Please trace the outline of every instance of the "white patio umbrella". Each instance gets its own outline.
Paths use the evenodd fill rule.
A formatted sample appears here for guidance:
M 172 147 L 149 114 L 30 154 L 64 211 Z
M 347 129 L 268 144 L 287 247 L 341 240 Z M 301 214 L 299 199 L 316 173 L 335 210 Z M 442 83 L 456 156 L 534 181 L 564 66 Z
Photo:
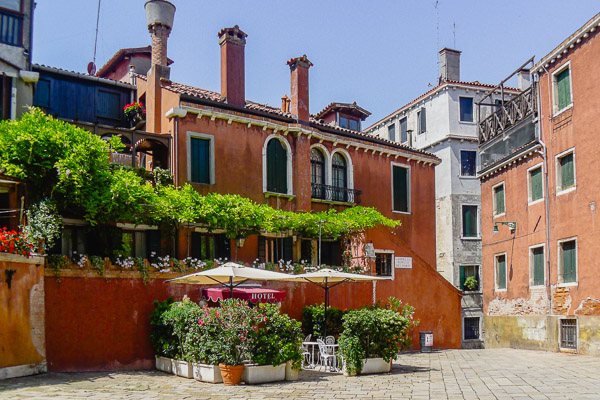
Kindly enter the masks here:
M 341 272 L 327 268 L 324 268 L 314 272 L 296 275 L 289 277 L 283 280 L 289 281 L 302 282 L 310 282 L 324 289 L 325 291 L 325 308 L 324 313 L 325 321 L 325 325 L 323 329 L 324 335 L 326 337 L 327 317 L 327 309 L 329 305 L 329 289 L 345 282 L 361 282 L 379 280 L 385 279 L 384 278 L 368 275 Z
M 204 285 L 213 284 L 219 284 L 230 289 L 233 298 L 233 289 L 239 285 L 249 280 L 277 280 L 281 281 L 290 278 L 290 275 L 251 267 L 247 267 L 233 262 L 228 262 L 216 268 L 199 272 L 168 280 L 166 282 Z

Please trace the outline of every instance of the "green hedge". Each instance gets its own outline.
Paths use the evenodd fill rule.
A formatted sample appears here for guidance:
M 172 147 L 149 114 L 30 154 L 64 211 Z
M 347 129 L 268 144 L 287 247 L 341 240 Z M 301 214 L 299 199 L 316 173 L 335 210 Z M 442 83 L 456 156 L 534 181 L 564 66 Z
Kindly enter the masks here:
M 324 311 L 324 304 L 306 306 L 303 310 L 302 317 L 302 326 L 303 334 L 306 336 L 310 334 L 317 337 L 322 337 L 325 316 Z M 327 335 L 339 336 L 342 331 L 342 321 L 345 311 L 334 307 L 328 307 L 327 312 L 327 318 L 328 322 L 327 327 Z

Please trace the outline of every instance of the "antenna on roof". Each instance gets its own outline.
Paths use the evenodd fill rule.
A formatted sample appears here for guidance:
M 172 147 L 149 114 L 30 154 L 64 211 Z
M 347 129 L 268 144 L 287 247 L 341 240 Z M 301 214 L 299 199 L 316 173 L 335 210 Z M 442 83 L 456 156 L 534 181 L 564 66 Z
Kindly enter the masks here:
M 436 0 L 435 4 L 436 14 L 436 28 L 437 40 L 436 47 L 437 45 L 436 52 L 436 53 L 440 50 L 439 31 L 439 0 Z M 437 73 L 438 77 L 441 75 L 440 58 L 439 54 L 440 53 L 436 54 L 437 67 Z
M 454 38 L 453 44 L 453 48 L 456 49 L 456 24 L 454 21 L 453 26 L 453 40 Z
M 97 20 L 96 25 L 95 39 L 94 46 L 93 61 L 88 64 L 87 69 L 89 75 L 94 75 L 96 72 L 96 63 L 95 65 L 96 57 L 97 44 L 98 34 L 99 20 L 100 12 L 101 0 L 98 0 Z

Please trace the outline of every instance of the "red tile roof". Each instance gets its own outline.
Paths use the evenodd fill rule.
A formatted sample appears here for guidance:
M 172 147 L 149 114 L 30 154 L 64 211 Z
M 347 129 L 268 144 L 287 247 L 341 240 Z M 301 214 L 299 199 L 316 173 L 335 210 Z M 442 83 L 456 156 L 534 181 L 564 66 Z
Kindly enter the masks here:
M 147 54 L 151 57 L 151 46 L 145 46 L 147 47 L 127 48 L 121 49 L 114 54 L 112 58 L 107 61 L 98 71 L 95 75 L 101 77 L 111 72 L 111 70 L 127 56 L 130 56 L 136 54 Z M 170 65 L 173 63 L 173 60 L 167 58 L 167 64 Z
M 328 105 L 322 110 L 316 114 L 316 118 L 322 118 L 328 113 L 337 109 L 349 109 L 352 114 L 357 114 L 355 115 L 363 120 L 372 114 L 363 108 L 357 105 L 356 102 L 348 103 L 333 102 Z

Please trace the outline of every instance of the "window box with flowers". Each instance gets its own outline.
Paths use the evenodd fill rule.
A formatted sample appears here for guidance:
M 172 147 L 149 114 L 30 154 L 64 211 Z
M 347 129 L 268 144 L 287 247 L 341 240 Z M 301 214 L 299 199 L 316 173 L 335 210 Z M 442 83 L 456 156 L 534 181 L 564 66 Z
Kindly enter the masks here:
M 130 123 L 132 127 L 134 127 L 141 122 L 145 120 L 146 112 L 143 105 L 139 102 L 136 102 L 128 104 L 123 108 L 125 116 Z

